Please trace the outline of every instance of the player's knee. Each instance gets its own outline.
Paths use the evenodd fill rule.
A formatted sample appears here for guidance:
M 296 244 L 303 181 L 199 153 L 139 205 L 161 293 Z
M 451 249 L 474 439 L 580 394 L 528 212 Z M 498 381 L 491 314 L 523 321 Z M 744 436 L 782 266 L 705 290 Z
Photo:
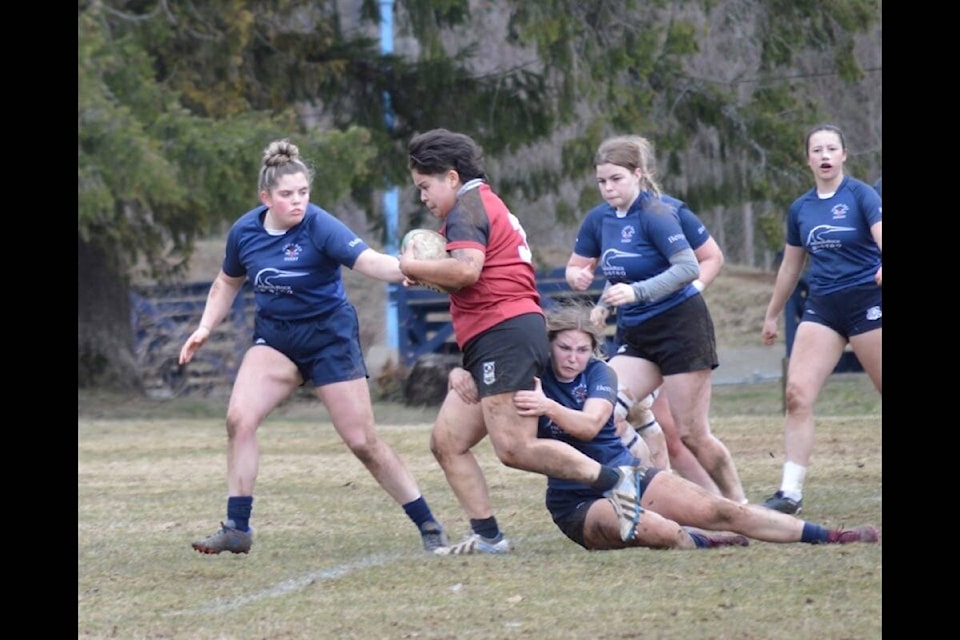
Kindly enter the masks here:
M 531 463 L 527 461 L 525 454 L 526 448 L 523 443 L 511 438 L 495 438 L 491 437 L 491 442 L 495 453 L 500 462 L 506 466 L 523 470 L 532 470 Z
M 430 450 L 434 457 L 438 462 L 442 462 L 445 457 L 445 450 L 442 444 L 436 438 L 435 434 L 431 434 L 429 442 L 429 446 Z
M 813 403 L 815 399 L 815 394 L 805 386 L 788 382 L 784 394 L 786 412 L 791 415 L 802 414 L 806 414 L 811 412 Z
M 245 412 L 228 410 L 226 420 L 226 428 L 228 437 L 233 440 L 254 437 L 259 423 L 254 422 Z
M 375 437 L 367 437 L 365 438 L 345 439 L 345 442 L 352 453 L 356 458 L 365 464 L 375 461 L 377 459 L 379 440 Z
M 496 450 L 497 456 L 501 463 L 508 467 L 521 470 L 534 471 L 534 469 L 520 456 L 514 451 L 509 449 L 504 451 Z
M 685 446 L 695 454 L 706 451 L 711 436 L 708 432 L 699 430 L 692 430 L 680 434 L 680 440 Z

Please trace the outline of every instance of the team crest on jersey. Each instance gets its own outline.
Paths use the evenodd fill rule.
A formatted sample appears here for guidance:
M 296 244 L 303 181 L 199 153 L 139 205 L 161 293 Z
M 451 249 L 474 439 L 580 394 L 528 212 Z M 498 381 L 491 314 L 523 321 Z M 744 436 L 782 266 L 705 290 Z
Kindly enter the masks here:
M 577 404 L 582 406 L 587 398 L 587 389 L 586 385 L 581 383 L 576 386 L 572 391 L 572 395 Z
M 845 219 L 850 208 L 845 204 L 836 204 L 832 209 L 832 217 L 834 220 Z
M 545 428 L 551 438 L 558 439 L 563 437 L 564 433 L 563 429 L 556 424 L 553 420 L 549 420 Z
M 284 261 L 296 261 L 299 257 L 302 252 L 302 248 L 299 244 L 291 243 L 284 246 L 283 251 Z
M 636 228 L 632 225 L 625 225 L 621 230 L 621 242 L 626 243 L 630 242 L 636 234 Z
M 495 362 L 485 362 L 482 364 L 483 376 L 483 381 L 485 385 L 492 385 L 496 381 Z

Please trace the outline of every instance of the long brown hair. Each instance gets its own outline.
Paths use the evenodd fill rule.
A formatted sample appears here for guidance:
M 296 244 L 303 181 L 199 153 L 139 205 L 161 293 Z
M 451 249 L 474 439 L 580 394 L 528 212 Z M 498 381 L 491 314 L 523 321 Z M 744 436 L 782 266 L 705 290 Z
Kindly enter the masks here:
M 641 187 L 659 197 L 661 193 L 661 189 L 656 177 L 655 161 L 652 143 L 647 139 L 638 135 L 625 135 L 609 138 L 603 141 L 595 154 L 594 163 L 595 167 L 602 164 L 612 164 L 632 170 L 640 169 L 642 175 L 641 180 Z
M 603 349 L 605 338 L 605 333 L 590 320 L 590 312 L 593 305 L 574 301 L 572 302 L 560 303 L 546 311 L 546 323 L 549 340 L 551 344 L 559 333 L 570 330 L 577 330 L 586 333 L 590 338 L 595 357 L 603 359 L 605 355 Z

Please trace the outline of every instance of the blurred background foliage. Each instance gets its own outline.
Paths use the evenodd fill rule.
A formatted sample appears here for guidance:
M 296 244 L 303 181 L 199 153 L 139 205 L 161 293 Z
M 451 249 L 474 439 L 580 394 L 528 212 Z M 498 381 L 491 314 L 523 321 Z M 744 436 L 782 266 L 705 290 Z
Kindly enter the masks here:
M 125 298 L 131 277 L 174 279 L 182 275 L 197 240 L 216 232 L 257 203 L 256 180 L 262 149 L 272 138 L 291 137 L 317 170 L 313 201 L 331 210 L 355 211 L 363 220 L 373 242 L 385 240 L 379 196 L 387 185 L 407 185 L 405 146 L 414 133 L 441 126 L 471 134 L 483 147 L 494 186 L 516 210 L 534 212 L 523 224 L 545 244 L 565 244 L 564 234 L 598 199 L 591 175 L 593 152 L 602 138 L 615 133 L 641 133 L 656 143 L 661 185 L 700 212 L 732 262 L 767 267 L 782 242 L 782 221 L 787 204 L 812 185 L 803 157 L 803 134 L 821 119 L 839 123 L 849 135 L 848 173 L 871 182 L 879 176 L 881 163 L 881 2 L 877 0 L 502 0 L 328 0 L 214 0 L 91 0 L 78 1 L 78 385 L 129 384 L 121 352 L 130 341 Z M 424 212 L 409 188 L 401 203 L 404 226 L 421 226 Z M 381 54 L 380 19 L 385 7 L 393 18 L 393 53 Z

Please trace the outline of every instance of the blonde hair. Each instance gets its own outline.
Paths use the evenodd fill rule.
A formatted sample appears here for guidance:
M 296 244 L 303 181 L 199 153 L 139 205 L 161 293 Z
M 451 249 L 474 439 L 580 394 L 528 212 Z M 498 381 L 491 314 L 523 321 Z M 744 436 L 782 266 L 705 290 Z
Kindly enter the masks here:
M 548 337 L 551 344 L 559 333 L 570 330 L 576 330 L 587 334 L 590 338 L 595 357 L 603 359 L 605 355 L 603 349 L 605 338 L 605 333 L 590 320 L 590 313 L 592 306 L 581 302 L 573 301 L 558 304 L 545 312 Z
M 262 165 L 259 173 L 258 186 L 258 192 L 269 191 L 275 187 L 282 176 L 303 173 L 307 178 L 309 184 L 313 178 L 313 172 L 301 158 L 297 146 L 285 138 L 273 141 L 263 150 Z
M 595 154 L 594 163 L 595 167 L 602 164 L 612 164 L 626 168 L 632 171 L 637 169 L 641 171 L 641 188 L 651 192 L 658 197 L 661 196 L 661 189 L 656 177 L 656 172 L 653 145 L 648 139 L 638 135 L 623 135 L 609 138 L 603 141 Z

